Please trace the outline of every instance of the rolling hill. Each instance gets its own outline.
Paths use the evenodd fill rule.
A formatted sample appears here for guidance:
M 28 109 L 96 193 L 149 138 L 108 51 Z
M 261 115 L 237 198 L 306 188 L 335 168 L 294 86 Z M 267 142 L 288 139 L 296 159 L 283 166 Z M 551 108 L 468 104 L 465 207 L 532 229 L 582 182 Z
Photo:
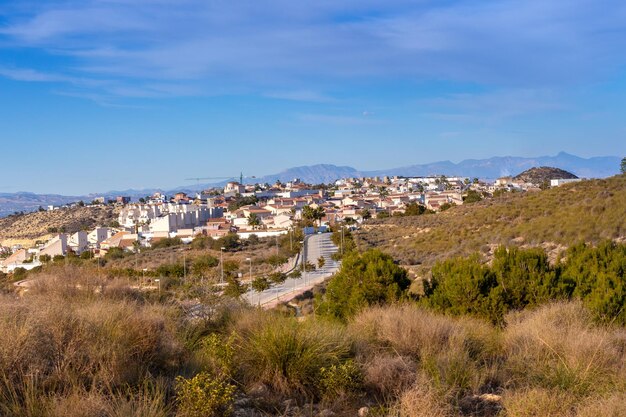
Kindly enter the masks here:
M 554 255 L 564 248 L 578 242 L 596 243 L 605 239 L 626 241 L 626 175 L 606 179 L 582 181 L 539 192 L 517 193 L 456 207 L 441 213 L 410 217 L 399 217 L 382 220 L 373 220 L 355 235 L 357 244 L 360 248 L 377 247 L 389 253 L 402 264 L 410 266 L 415 270 L 428 270 L 436 261 L 455 256 L 466 256 L 478 251 L 489 258 L 497 245 L 542 246 Z
M 36 212 L 0 218 L 0 243 L 6 246 L 15 242 L 43 240 L 51 236 L 53 228 L 60 231 L 62 229 L 69 233 L 91 228 L 101 225 L 107 225 L 116 220 L 119 209 L 114 207 L 99 206 L 83 207 L 68 208 L 52 211 Z

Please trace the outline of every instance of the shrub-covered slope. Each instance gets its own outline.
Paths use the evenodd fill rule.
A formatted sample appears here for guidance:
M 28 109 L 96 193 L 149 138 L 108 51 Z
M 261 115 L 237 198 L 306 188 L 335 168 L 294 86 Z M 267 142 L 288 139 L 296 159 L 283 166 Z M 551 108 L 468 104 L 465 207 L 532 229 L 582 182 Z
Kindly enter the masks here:
M 496 246 L 501 245 L 558 247 L 564 248 L 578 242 L 597 243 L 605 239 L 622 240 L 626 237 L 626 176 L 618 176 L 607 179 L 583 181 L 539 192 L 505 194 L 504 196 L 458 207 L 437 214 L 374 220 L 355 235 L 359 248 L 376 247 L 388 253 L 405 265 L 422 265 L 428 269 L 437 261 L 460 255 L 468 255 L 477 251 L 491 254 Z

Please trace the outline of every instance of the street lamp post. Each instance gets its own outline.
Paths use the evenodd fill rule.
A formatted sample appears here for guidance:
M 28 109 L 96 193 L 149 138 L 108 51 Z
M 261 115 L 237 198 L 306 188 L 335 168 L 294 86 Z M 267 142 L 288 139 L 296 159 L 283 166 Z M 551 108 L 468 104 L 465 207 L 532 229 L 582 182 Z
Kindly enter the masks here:
M 225 248 L 226 247 L 221 247 L 220 250 L 220 256 L 221 274 L 220 283 L 223 284 L 224 278 L 224 272 L 223 255 L 223 251 Z
M 161 292 L 161 282 L 160 284 L 161 280 L 159 279 L 155 279 L 155 282 L 159 283 L 158 284 L 158 292 L 160 298 Z
M 303 238 L 305 239 L 299 243 L 301 243 L 303 248 L 302 261 L 302 277 L 306 286 L 306 238 Z
M 341 255 L 343 255 L 344 245 L 344 227 L 342 223 L 341 225 Z

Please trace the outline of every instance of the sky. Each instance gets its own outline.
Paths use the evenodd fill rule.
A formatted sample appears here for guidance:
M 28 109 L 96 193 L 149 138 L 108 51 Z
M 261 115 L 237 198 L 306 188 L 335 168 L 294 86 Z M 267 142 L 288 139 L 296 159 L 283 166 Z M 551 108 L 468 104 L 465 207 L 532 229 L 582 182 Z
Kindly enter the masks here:
M 541 156 L 567 152 L 584 157 L 626 154 L 626 2 L 619 0 L 476 0 L 387 0 L 383 1 L 203 0 L 0 0 L 0 192 L 24 191 L 78 195 L 113 190 L 174 187 L 190 183 L 186 178 L 273 174 L 293 166 L 328 163 L 372 170 L 438 161 L 501 156 Z

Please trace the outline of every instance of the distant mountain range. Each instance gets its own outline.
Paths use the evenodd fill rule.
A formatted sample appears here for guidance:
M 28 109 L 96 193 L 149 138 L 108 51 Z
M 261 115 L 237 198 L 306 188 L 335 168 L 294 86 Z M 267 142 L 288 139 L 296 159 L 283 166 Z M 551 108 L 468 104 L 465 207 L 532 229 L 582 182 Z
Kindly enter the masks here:
M 354 177 L 389 176 L 415 176 L 446 175 L 485 179 L 494 179 L 502 176 L 515 175 L 533 167 L 545 166 L 559 168 L 570 172 L 581 178 L 602 178 L 619 174 L 620 158 L 615 156 L 584 158 L 562 152 L 554 156 L 544 156 L 533 158 L 507 156 L 484 159 L 469 159 L 456 163 L 445 161 L 372 171 L 361 171 L 352 167 L 323 164 L 290 168 L 280 173 L 244 180 L 248 183 L 274 183 L 278 180 L 285 182 L 298 178 L 305 182 L 314 184 L 331 182 L 341 178 Z M 153 189 L 114 191 L 84 196 L 43 195 L 24 192 L 14 193 L 0 193 L 0 217 L 19 211 L 35 211 L 39 206 L 58 205 L 81 200 L 87 202 L 98 196 L 113 197 L 117 195 L 126 195 L 136 198 L 150 194 L 156 191 L 163 191 L 167 194 L 182 191 L 190 193 L 202 189 L 223 185 L 226 181 L 217 183 L 199 184 L 192 186 L 183 186 L 168 190 Z
M 279 180 L 283 182 L 299 178 L 305 182 L 312 183 L 329 182 L 340 178 L 353 177 L 392 176 L 418 176 L 441 175 L 460 176 L 484 179 L 494 179 L 504 176 L 515 175 L 533 167 L 548 166 L 562 169 L 573 173 L 582 178 L 603 178 L 619 174 L 620 158 L 614 156 L 583 158 L 562 152 L 554 156 L 545 156 L 532 158 L 505 156 L 479 160 L 475 159 L 468 159 L 455 164 L 450 161 L 445 161 L 372 171 L 360 171 L 352 167 L 323 164 L 291 168 L 276 174 L 250 180 L 247 182 L 273 183 Z

